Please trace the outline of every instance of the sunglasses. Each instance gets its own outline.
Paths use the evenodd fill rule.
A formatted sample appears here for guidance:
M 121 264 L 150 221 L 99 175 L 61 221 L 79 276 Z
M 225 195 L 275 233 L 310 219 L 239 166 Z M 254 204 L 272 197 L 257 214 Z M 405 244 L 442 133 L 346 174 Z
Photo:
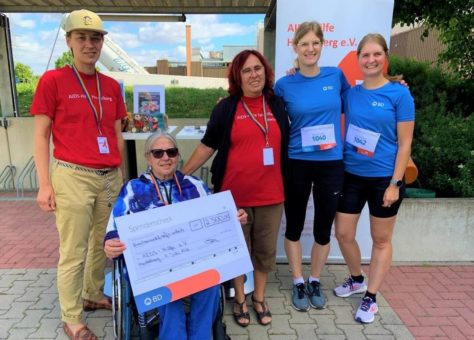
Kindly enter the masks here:
M 165 152 L 169 158 L 173 158 L 177 156 L 179 152 L 178 148 L 171 148 L 167 149 L 154 149 L 150 150 L 150 152 L 154 158 L 159 159 L 161 159 L 163 156 Z

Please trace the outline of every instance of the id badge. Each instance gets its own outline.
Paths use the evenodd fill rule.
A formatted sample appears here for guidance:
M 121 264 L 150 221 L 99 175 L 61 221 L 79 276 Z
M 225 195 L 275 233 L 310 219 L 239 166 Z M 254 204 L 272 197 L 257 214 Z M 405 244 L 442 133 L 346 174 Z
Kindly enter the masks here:
M 108 142 L 106 137 L 99 136 L 98 138 L 97 136 L 97 140 L 100 154 L 108 154 L 110 153 L 109 148 Z
M 267 147 L 263 148 L 263 165 L 266 166 L 274 165 L 274 161 L 273 148 L 271 147 Z

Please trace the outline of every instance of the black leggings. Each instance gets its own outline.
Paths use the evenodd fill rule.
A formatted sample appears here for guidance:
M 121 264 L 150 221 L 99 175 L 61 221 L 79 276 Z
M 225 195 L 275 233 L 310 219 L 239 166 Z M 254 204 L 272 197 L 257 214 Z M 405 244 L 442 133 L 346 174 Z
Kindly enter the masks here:
M 313 187 L 314 215 L 313 233 L 315 242 L 321 245 L 327 245 L 330 241 L 330 234 L 343 184 L 344 174 L 344 165 L 342 160 L 330 161 L 310 161 L 289 159 L 288 174 L 285 185 L 285 199 L 286 228 L 285 237 L 291 241 L 299 241 L 304 227 L 307 205 L 311 190 Z

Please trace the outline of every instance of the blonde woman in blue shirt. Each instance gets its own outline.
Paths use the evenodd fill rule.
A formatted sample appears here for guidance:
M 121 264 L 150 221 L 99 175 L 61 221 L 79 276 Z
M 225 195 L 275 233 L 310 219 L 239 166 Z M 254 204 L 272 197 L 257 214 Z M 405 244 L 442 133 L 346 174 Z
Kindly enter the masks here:
M 318 66 L 324 42 L 321 26 L 316 22 L 302 22 L 294 34 L 293 44 L 299 66 L 295 73 L 281 78 L 275 84 L 275 94 L 283 98 L 290 120 L 290 135 L 288 149 L 288 167 L 285 182 L 285 203 L 286 227 L 284 243 L 293 278 L 293 285 L 291 301 L 294 308 L 299 311 L 307 311 L 310 307 L 321 309 L 326 305 L 326 298 L 321 286 L 320 277 L 329 253 L 331 229 L 336 212 L 344 178 L 343 147 L 341 132 L 341 116 L 342 108 L 341 97 L 350 87 L 341 69 L 334 67 L 322 67 Z M 303 232 L 307 204 L 312 191 L 315 212 L 314 216 L 313 233 L 314 241 L 311 252 L 311 268 L 309 276 L 305 283 L 302 267 L 302 250 L 300 238 Z
M 388 60 L 388 49 L 385 39 L 379 34 L 368 34 L 360 42 L 357 50 L 358 62 L 364 77 L 363 83 L 349 90 L 344 98 L 346 118 L 346 135 L 344 149 L 344 160 L 345 170 L 344 185 L 337 212 L 335 228 L 339 246 L 350 271 L 350 277 L 340 286 L 334 289 L 335 296 L 346 297 L 366 291 L 354 318 L 361 323 L 370 323 L 374 321 L 374 316 L 377 311 L 376 295 L 391 265 L 392 251 L 391 241 L 397 214 L 405 189 L 403 178 L 410 155 L 413 136 L 415 115 L 414 101 L 407 87 L 399 83 L 401 78 L 387 77 L 384 73 L 384 67 Z M 369 207 L 371 236 L 373 241 L 368 285 L 364 283 L 361 266 L 361 253 L 355 237 L 357 224 L 362 210 L 367 202 Z

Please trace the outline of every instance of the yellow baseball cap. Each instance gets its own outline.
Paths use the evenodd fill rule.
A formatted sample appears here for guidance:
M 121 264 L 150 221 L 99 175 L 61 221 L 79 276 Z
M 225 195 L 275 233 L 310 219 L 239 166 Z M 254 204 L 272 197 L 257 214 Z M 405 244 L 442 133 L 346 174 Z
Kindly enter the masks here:
M 108 32 L 104 30 L 102 21 L 99 16 L 95 13 L 88 10 L 82 9 L 73 11 L 69 14 L 66 20 L 64 27 L 66 34 L 74 30 L 86 30 L 98 32 L 103 34 L 107 34 Z

